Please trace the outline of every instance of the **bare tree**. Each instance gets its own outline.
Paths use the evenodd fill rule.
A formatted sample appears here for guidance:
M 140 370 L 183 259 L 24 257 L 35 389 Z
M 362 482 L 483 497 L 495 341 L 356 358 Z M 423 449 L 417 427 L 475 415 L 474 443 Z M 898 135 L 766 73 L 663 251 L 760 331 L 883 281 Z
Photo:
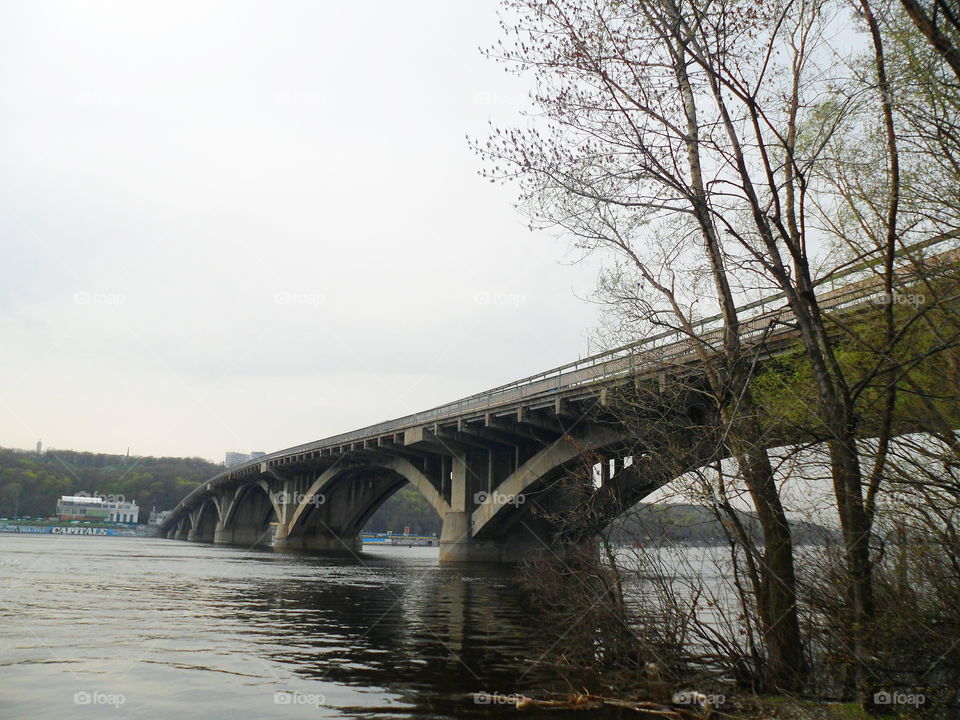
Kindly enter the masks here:
M 479 151 L 491 161 L 490 176 L 519 180 L 523 203 L 536 225 L 563 229 L 583 250 L 615 257 L 601 284 L 602 298 L 638 336 L 653 328 L 673 328 L 696 353 L 723 430 L 723 445 L 735 462 L 761 520 L 764 537 L 758 605 L 771 662 L 771 685 L 795 688 L 803 669 L 796 617 L 792 544 L 751 384 L 757 368 L 756 338 L 785 324 L 794 334 L 806 364 L 817 439 L 825 444 L 842 534 L 856 684 L 862 701 L 869 691 L 869 629 L 874 613 L 871 548 L 874 511 L 887 474 L 891 443 L 903 426 L 897 416 L 901 393 L 909 391 L 908 363 L 898 354 L 916 323 L 929 323 L 924 306 L 907 315 L 893 308 L 902 265 L 923 263 L 914 241 L 955 228 L 957 184 L 956 93 L 943 83 L 944 59 L 923 43 L 894 7 L 861 0 L 853 6 L 817 0 L 783 0 L 746 4 L 732 0 L 552 0 L 546 3 L 506 0 L 503 26 L 510 40 L 489 52 L 517 72 L 530 72 L 539 84 L 526 130 L 496 130 Z M 858 335 L 849 318 L 824 308 L 822 284 L 852 267 L 865 267 L 889 302 L 878 309 L 881 330 Z M 770 289 L 780 292 L 786 312 L 770 315 L 770 328 L 746 322 L 737 307 Z M 853 373 L 838 352 L 844 337 L 872 356 L 867 373 Z M 860 45 L 852 49 L 830 40 L 851 17 L 866 32 Z M 925 71 L 903 59 L 904 46 L 928 63 Z M 715 313 L 718 330 L 708 333 L 697 320 Z M 878 440 L 866 456 L 860 443 L 866 432 Z M 892 62 L 885 47 L 891 42 L 897 49 Z M 881 398 L 865 411 L 865 398 Z
M 868 539 L 849 390 L 832 353 L 830 336 L 813 291 L 812 257 L 807 251 L 805 207 L 809 165 L 823 146 L 806 147 L 801 140 L 815 129 L 800 126 L 800 111 L 824 9 L 824 3 L 762 4 L 745 13 L 739 3 L 681 3 L 593 2 L 506 3 L 516 44 L 492 53 L 518 70 L 534 72 L 541 89 L 534 100 L 543 113 L 528 132 L 497 130 L 482 152 L 494 162 L 493 175 L 520 177 L 526 204 L 537 223 L 563 227 L 586 251 L 611 250 L 624 262 L 607 282 L 616 302 L 624 302 L 649 326 L 671 325 L 691 340 L 706 372 L 714 401 L 726 427 L 725 436 L 760 515 L 765 537 L 763 596 L 759 599 L 771 658 L 771 684 L 794 688 L 803 674 L 793 589 L 793 561 L 790 534 L 756 418 L 749 383 L 756 359 L 745 343 L 736 301 L 771 286 L 784 292 L 802 340 L 815 365 L 823 415 L 831 430 L 838 502 L 847 533 L 856 604 L 865 618 L 870 613 Z M 720 312 L 720 336 L 706 337 L 694 322 L 706 307 Z M 838 120 L 826 117 L 818 129 L 829 132 Z M 773 61 L 778 50 L 785 50 L 786 62 Z

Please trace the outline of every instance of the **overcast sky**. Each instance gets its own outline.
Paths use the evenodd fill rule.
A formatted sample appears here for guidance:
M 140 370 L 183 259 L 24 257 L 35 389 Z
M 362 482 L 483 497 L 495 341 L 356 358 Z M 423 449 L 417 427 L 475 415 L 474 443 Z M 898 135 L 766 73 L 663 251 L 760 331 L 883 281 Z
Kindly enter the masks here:
M 0 3 L 0 446 L 32 447 L 39 438 L 51 447 L 150 455 L 196 455 L 220 462 L 226 450 L 276 450 L 440 404 L 586 355 L 597 309 L 579 299 L 594 287 L 595 268 L 571 265 L 566 242 L 529 230 L 513 206 L 513 191 L 483 181 L 464 135 L 482 136 L 489 121 L 516 122 L 528 88 L 477 51 L 498 38 L 495 0 L 343 3 L 309 2 L 27 2 Z

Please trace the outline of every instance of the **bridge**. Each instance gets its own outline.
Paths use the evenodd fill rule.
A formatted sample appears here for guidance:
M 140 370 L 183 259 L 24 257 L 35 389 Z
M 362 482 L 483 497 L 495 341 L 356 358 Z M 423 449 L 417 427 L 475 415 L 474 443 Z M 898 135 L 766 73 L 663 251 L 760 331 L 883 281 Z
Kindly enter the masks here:
M 581 507 L 586 491 L 604 522 L 672 479 L 645 469 L 643 457 L 657 449 L 638 442 L 610 410 L 610 400 L 622 387 L 649 388 L 662 394 L 681 383 L 686 389 L 669 411 L 689 417 L 692 429 L 709 423 L 710 406 L 697 388 L 703 374 L 692 339 L 670 329 L 631 344 L 539 373 L 438 407 L 272 453 L 224 470 L 199 486 L 180 502 L 159 530 L 160 536 L 183 540 L 252 546 L 269 544 L 272 522 L 277 524 L 274 547 L 329 551 L 360 551 L 360 532 L 368 518 L 395 492 L 408 483 L 418 490 L 442 519 L 440 562 L 484 561 L 511 562 L 550 548 L 566 532 L 555 520 L 563 511 Z M 795 344 L 796 337 L 782 293 L 740 307 L 744 343 L 753 343 L 764 358 Z M 877 306 L 881 283 L 865 261 L 819 283 L 818 297 L 824 312 L 846 313 Z M 717 448 L 704 442 L 703 434 L 692 430 L 686 440 L 691 469 L 715 456 Z M 721 318 L 716 315 L 697 322 L 699 337 L 720 340 Z M 587 485 L 569 482 L 572 477 L 587 478 Z

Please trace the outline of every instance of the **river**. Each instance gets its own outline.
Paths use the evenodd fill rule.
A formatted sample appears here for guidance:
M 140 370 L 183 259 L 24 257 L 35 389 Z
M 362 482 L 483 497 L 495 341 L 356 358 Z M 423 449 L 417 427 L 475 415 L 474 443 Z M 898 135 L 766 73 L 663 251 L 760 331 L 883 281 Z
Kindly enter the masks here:
M 514 693 L 558 689 L 548 667 L 537 661 L 549 650 L 508 571 L 494 567 L 450 567 L 437 564 L 437 548 L 376 547 L 357 557 L 325 557 L 144 538 L 0 535 L 0 718 L 142 717 L 147 718 L 284 718 L 291 717 L 384 718 L 488 717 L 518 713 L 512 706 L 476 703 L 467 693 Z

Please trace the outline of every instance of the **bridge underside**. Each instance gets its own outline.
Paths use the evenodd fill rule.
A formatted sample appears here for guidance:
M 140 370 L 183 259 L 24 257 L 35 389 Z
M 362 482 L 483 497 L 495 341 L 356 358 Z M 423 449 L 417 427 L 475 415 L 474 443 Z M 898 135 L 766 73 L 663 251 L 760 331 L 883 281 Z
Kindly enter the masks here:
M 637 442 L 596 398 L 580 403 L 558 401 L 545 408 L 525 408 L 429 426 L 264 462 L 218 476 L 190 495 L 159 530 L 164 537 L 202 542 L 336 552 L 359 552 L 360 533 L 367 520 L 394 492 L 409 483 L 419 490 L 443 520 L 439 554 L 442 562 L 516 562 L 528 557 L 559 551 L 564 543 L 597 529 L 671 478 L 656 476 L 646 468 L 643 457 L 657 448 Z M 692 392 L 676 409 L 692 425 L 702 418 L 701 400 Z M 698 463 L 700 431 L 692 430 L 687 436 L 693 467 Z M 575 529 L 568 523 L 572 510 L 579 516 Z

